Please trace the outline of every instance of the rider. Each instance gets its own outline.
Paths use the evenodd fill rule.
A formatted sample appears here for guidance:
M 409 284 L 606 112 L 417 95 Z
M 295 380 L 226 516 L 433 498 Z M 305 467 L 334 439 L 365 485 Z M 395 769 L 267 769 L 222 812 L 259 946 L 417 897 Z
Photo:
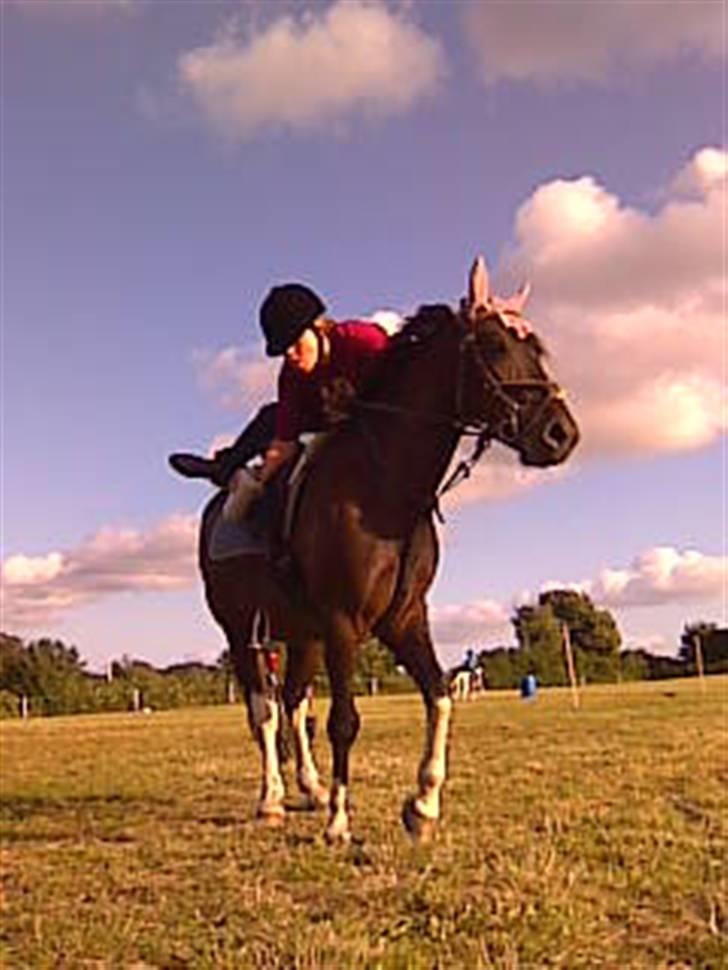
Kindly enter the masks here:
M 262 407 L 230 448 L 221 449 L 210 459 L 184 453 L 172 454 L 169 460 L 175 471 L 187 477 L 207 478 L 230 491 L 225 506 L 225 516 L 239 521 L 244 517 L 251 503 L 261 495 L 264 487 L 287 460 L 294 455 L 300 433 L 325 430 L 346 414 L 346 407 L 366 379 L 373 360 L 387 347 L 388 335 L 378 324 L 354 320 L 337 323 L 326 316 L 326 308 L 321 298 L 307 286 L 296 282 L 272 287 L 260 308 L 260 323 L 266 342 L 266 355 L 286 357 L 278 377 L 278 401 Z M 262 465 L 254 471 L 243 466 L 259 453 L 264 456 Z

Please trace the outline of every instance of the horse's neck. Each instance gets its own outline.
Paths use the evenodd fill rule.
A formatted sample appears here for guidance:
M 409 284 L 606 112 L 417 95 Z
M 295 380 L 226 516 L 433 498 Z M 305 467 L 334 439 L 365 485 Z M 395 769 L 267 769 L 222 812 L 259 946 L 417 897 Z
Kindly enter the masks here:
M 460 351 L 457 331 L 453 325 L 434 335 L 410 360 L 403 362 L 400 372 L 377 400 L 387 408 L 378 415 L 374 424 L 377 449 L 389 490 L 400 489 L 403 496 L 420 493 L 423 499 L 432 497 L 445 474 L 458 442 L 459 435 L 455 425 L 456 395 Z

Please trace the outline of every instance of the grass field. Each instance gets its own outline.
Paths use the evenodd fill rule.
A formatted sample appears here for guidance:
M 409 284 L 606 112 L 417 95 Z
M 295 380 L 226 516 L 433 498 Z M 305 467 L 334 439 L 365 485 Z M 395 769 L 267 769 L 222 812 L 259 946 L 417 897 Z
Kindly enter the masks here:
M 0 957 L 5 968 L 79 967 L 446 968 L 502 967 L 719 968 L 728 965 L 726 887 L 728 678 L 710 678 L 704 695 L 694 680 L 587 689 L 577 714 L 566 691 L 542 691 L 535 703 L 523 703 L 512 694 L 493 694 L 456 707 L 443 825 L 433 846 L 412 847 L 398 824 L 401 799 L 412 786 L 420 749 L 423 716 L 417 696 L 361 699 L 363 725 L 353 758 L 353 845 L 332 851 L 322 842 L 323 816 L 292 811 L 283 829 L 263 829 L 252 818 L 258 784 L 258 759 L 240 707 L 135 715 L 107 715 L 2 723 L 3 915 Z M 317 744 L 321 764 L 328 769 L 328 751 L 322 735 Z

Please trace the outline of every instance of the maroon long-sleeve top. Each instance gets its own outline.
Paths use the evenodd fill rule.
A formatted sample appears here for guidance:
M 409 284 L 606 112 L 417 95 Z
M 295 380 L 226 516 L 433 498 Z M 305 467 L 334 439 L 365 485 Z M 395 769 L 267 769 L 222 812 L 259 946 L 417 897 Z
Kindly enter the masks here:
M 309 373 L 300 372 L 286 360 L 281 370 L 278 382 L 278 404 L 275 437 L 283 441 L 294 441 L 301 433 L 324 430 L 328 425 L 325 400 L 328 391 L 334 391 L 338 382 L 346 381 L 356 394 L 366 379 L 376 358 L 387 347 L 388 337 L 385 331 L 377 325 L 360 321 L 346 321 L 337 324 L 327 335 L 330 342 L 330 352 L 327 360 L 321 362 Z

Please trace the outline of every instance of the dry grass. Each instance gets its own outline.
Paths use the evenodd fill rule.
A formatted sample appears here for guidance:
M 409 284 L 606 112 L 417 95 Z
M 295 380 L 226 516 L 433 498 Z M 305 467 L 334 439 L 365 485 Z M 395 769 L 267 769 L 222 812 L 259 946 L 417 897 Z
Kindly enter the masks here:
M 259 764 L 240 709 L 221 708 L 138 716 L 114 714 L 1 725 L 4 882 L 3 965 L 9 968 L 79 967 L 350 968 L 499 967 L 718 968 L 726 965 L 726 710 L 728 679 L 711 678 L 704 696 L 693 681 L 588 689 L 580 713 L 572 713 L 567 692 L 545 691 L 530 705 L 503 693 L 459 705 L 456 714 L 444 823 L 434 846 L 411 847 L 398 823 L 401 799 L 411 787 L 421 743 L 422 709 L 415 696 L 362 699 L 363 729 L 354 751 L 354 845 L 330 851 L 322 841 L 323 817 L 291 812 L 284 829 L 263 829 L 252 820 Z M 319 741 L 324 769 L 329 756 Z

